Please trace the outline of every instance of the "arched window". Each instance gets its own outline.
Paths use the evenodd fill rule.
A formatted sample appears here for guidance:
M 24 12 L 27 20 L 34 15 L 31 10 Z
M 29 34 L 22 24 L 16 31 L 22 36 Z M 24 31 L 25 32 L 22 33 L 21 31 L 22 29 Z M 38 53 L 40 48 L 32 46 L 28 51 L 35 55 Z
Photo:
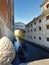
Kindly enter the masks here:
M 0 39 L 2 36 L 1 27 L 0 30 Z
M 49 8 L 49 4 L 48 5 L 47 3 L 46 8 Z

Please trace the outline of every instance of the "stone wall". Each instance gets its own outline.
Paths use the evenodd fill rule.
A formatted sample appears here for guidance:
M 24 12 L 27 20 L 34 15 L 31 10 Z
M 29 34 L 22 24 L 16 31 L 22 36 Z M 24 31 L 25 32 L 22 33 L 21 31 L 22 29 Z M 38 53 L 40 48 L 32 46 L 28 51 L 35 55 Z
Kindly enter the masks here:
M 13 38 L 13 31 L 12 31 L 9 29 L 4 21 L 4 20 L 0 15 L 0 38 L 4 36 L 6 36 L 12 40 Z

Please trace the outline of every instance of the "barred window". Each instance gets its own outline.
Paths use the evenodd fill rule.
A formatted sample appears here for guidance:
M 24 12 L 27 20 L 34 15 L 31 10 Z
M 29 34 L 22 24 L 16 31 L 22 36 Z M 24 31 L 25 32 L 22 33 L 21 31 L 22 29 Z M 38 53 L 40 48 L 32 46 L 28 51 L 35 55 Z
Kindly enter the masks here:
M 36 36 L 34 36 L 34 39 L 36 39 Z
M 46 8 L 49 8 L 49 4 L 48 5 L 47 3 Z
M 33 30 L 36 31 L 36 28 Z
M 39 37 L 39 40 L 41 40 L 41 37 Z
M 36 22 L 33 23 L 36 25 Z
M 49 40 L 49 38 L 45 38 L 47 39 L 48 42 Z
M 49 29 L 49 25 L 47 25 L 47 29 Z
M 41 27 L 39 25 L 39 31 L 41 31 Z
M 49 18 L 49 14 L 47 17 L 46 15 L 46 20 L 48 20 Z
M 39 23 L 41 23 L 41 19 L 40 18 Z

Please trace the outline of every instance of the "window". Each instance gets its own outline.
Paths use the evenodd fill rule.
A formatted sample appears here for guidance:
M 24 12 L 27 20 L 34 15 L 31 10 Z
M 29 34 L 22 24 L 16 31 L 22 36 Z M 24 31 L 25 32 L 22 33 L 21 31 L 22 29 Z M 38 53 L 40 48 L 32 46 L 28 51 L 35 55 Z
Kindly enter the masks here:
M 33 23 L 36 25 L 36 22 Z
M 31 25 L 32 27 L 32 24 Z
M 32 33 L 32 28 L 31 31 Z
M 49 18 L 49 14 L 47 17 L 46 15 L 46 20 L 48 20 Z
M 46 8 L 49 8 L 49 4 L 48 5 L 47 3 Z
M 32 36 L 30 36 L 31 38 L 32 40 Z
M 41 23 L 41 19 L 40 18 L 39 23 Z
M 48 42 L 49 40 L 49 38 L 45 38 L 47 39 Z
M 36 36 L 34 36 L 34 39 L 36 39 Z
M 49 25 L 47 25 L 47 29 L 49 29 Z
M 33 30 L 36 31 L 36 29 Z
M 41 27 L 39 25 L 39 31 L 41 31 Z
M 41 37 L 39 37 L 39 40 L 41 40 Z

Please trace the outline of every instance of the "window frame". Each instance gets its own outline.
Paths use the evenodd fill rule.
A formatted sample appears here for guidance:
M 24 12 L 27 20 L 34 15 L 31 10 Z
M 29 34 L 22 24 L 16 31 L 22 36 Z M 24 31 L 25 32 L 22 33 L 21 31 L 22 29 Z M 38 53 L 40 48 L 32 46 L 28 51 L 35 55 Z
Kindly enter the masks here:
M 36 22 L 34 22 L 34 25 L 36 25 Z
M 39 23 L 41 23 L 41 19 L 40 18 Z
M 33 30 L 36 31 L 36 28 Z
M 41 37 L 39 37 L 39 40 L 41 40 Z
M 46 20 L 49 20 L 49 15 L 47 15 L 46 18 Z
M 36 39 L 36 36 L 34 36 L 34 39 Z
M 49 29 L 49 25 L 46 25 L 46 28 Z
M 46 39 L 49 43 L 49 37 L 48 37 Z
M 39 26 L 39 31 L 41 31 L 41 26 Z

